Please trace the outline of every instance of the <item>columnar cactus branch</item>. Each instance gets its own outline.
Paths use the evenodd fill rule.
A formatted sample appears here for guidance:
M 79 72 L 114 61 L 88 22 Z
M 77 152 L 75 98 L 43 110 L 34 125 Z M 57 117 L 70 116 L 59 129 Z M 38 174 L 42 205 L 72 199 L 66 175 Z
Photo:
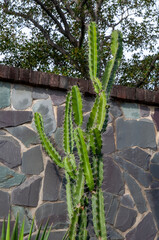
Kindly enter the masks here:
M 102 81 L 101 82 L 97 76 L 99 69 L 97 74 L 97 69 L 100 65 L 98 55 L 96 24 L 94 22 L 90 24 L 88 32 L 89 48 L 89 69 L 90 75 L 96 94 L 96 98 L 90 114 L 90 115 L 85 132 L 81 127 L 83 122 L 82 105 L 82 98 L 78 86 L 73 86 L 70 92 L 68 92 L 66 99 L 64 127 L 64 137 L 63 141 L 65 156 L 62 161 L 61 157 L 52 145 L 44 132 L 44 128 L 41 114 L 35 113 L 35 123 L 43 146 L 45 150 L 54 162 L 60 167 L 64 168 L 66 180 L 66 194 L 70 226 L 63 240 L 87 240 L 89 236 L 89 232 L 87 228 L 88 216 L 87 217 L 88 204 L 92 205 L 93 224 L 96 236 L 99 240 L 107 240 L 106 225 L 105 220 L 104 199 L 102 190 L 103 176 L 102 138 L 101 135 L 106 129 L 108 121 L 108 110 L 109 106 L 107 104 L 111 88 L 114 81 L 115 75 L 121 59 L 122 53 L 122 45 L 121 40 L 122 36 L 119 31 L 114 31 L 112 34 L 112 38 L 111 49 L 113 57 L 107 64 Z

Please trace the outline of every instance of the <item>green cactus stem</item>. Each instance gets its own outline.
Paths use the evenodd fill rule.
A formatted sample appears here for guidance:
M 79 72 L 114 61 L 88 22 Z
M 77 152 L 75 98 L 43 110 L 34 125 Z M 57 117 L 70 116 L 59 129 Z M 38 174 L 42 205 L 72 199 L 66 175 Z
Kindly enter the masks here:
M 53 147 L 51 143 L 47 137 L 44 131 L 43 123 L 43 119 L 41 114 L 39 113 L 35 113 L 34 115 L 34 119 L 37 130 L 41 141 L 42 145 L 44 148 L 46 152 L 55 163 L 61 168 L 65 167 L 64 166 L 63 162 L 62 161 L 61 157 L 54 147 Z
M 83 121 L 82 108 L 82 101 L 81 94 L 78 87 L 77 86 L 73 86 L 72 89 L 72 107 L 74 115 L 74 119 L 75 123 L 79 126 L 81 126 Z

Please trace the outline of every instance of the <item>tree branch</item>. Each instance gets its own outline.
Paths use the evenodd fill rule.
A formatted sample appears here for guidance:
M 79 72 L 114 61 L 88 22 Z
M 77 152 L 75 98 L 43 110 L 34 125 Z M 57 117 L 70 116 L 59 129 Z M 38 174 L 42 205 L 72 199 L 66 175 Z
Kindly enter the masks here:
M 143 86 L 146 82 L 147 84 L 147 81 L 151 73 L 155 68 L 155 64 L 158 59 L 159 61 L 159 54 L 156 54 L 152 60 L 149 70 L 147 72 L 145 77 L 141 80 L 140 80 L 136 86 L 137 88 Z
M 78 42 L 77 41 L 72 35 L 70 32 L 70 29 L 64 14 L 59 5 L 57 1 L 55 0 L 51 0 L 55 6 L 56 9 L 65 27 L 65 35 L 73 45 L 75 47 L 79 46 L 78 45 Z

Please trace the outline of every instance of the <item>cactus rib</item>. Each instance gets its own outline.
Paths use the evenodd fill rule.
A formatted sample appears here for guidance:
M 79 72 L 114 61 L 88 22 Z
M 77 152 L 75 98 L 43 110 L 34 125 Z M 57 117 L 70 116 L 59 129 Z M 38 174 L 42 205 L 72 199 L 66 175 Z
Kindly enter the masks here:
M 82 101 L 81 94 L 79 90 L 78 86 L 73 86 L 72 89 L 72 107 L 74 115 L 74 119 L 75 123 L 79 126 L 81 126 L 83 121 L 82 108 Z

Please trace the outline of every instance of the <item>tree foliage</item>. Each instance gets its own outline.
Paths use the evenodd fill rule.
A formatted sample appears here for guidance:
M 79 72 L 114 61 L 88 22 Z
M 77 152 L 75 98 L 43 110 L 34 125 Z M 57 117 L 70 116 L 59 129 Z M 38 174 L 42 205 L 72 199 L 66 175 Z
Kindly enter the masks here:
M 117 83 L 131 86 L 150 87 L 157 86 L 159 71 L 159 56 L 157 47 L 158 27 L 157 0 L 117 0 L 113 1 L 103 0 L 18 0 L 1 0 L 0 7 L 0 51 L 4 56 L 0 63 L 36 70 L 46 71 L 71 76 L 82 77 L 88 79 L 87 44 L 87 31 L 89 22 L 94 20 L 97 24 L 100 37 L 100 48 L 104 50 L 100 54 L 101 63 L 99 76 L 103 73 L 106 61 L 110 58 L 110 37 L 112 30 L 117 29 L 123 31 L 124 46 L 125 52 L 133 52 L 132 57 L 128 59 L 124 57 L 120 67 L 120 71 L 118 72 Z M 29 34 L 25 32 L 29 29 Z M 147 54 L 144 56 L 145 49 Z

